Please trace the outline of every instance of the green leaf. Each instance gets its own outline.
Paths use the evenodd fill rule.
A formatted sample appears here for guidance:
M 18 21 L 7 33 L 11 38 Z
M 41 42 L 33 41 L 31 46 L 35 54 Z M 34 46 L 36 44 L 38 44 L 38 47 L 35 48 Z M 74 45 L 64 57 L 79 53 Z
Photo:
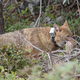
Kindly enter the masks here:
M 0 80 L 4 80 L 6 79 L 0 78 Z
M 6 75 L 5 73 L 6 79 L 11 80 L 13 79 L 13 75 L 7 73 Z
M 62 53 L 58 53 L 58 55 L 64 55 Z
M 48 11 L 52 8 L 48 6 L 47 7 L 45 10 L 46 11 Z
M 28 10 L 28 7 L 26 7 L 25 12 L 29 11 Z
M 4 72 L 4 68 L 5 67 L 1 66 L 0 67 L 1 72 Z
M 7 7 L 9 8 L 6 8 L 12 10 L 14 8 L 14 4 L 12 2 L 11 6 Z
M 29 50 L 25 49 L 26 51 L 30 53 L 31 52 L 30 48 Z
M 25 14 L 25 11 L 23 10 L 20 11 L 22 12 L 20 13 Z
M 53 18 L 53 14 L 49 13 L 46 14 L 46 16 L 50 17 L 48 18 Z

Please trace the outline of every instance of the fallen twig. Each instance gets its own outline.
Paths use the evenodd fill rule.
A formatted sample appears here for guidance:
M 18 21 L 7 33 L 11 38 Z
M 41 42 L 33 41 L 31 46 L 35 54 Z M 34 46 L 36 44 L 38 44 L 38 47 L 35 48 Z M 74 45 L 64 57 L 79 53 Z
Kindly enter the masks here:
M 73 56 L 68 59 L 71 60 L 80 55 L 80 51 L 76 53 L 70 56 Z
M 70 60 L 71 60 L 80 55 L 80 49 L 76 48 L 75 47 L 72 51 L 71 49 L 71 53 L 72 53 L 72 52 L 76 54 L 71 54 L 70 57 L 69 56 L 65 54 L 65 56 L 63 55 L 59 55 L 54 53 L 66 53 L 66 50 L 58 50 L 50 52 L 52 53 L 52 56 L 55 56 L 61 59 L 56 60 L 55 63 L 61 60 L 62 58 L 65 63 L 66 59 L 69 61 Z M 77 52 L 74 52 L 75 51 Z
M 77 75 L 73 75 L 70 77 L 80 77 L 80 74 L 75 74 Z
M 52 54 L 55 53 L 61 53 L 59 52 L 64 53 L 66 53 L 66 50 L 56 50 L 51 52 Z

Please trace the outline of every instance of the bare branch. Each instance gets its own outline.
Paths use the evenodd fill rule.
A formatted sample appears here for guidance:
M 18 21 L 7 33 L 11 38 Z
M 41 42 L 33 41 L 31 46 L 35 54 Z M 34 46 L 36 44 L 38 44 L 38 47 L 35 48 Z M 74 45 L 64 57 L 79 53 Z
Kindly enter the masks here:
M 80 55 L 80 49 L 77 48 L 74 48 L 73 50 L 71 50 L 71 53 L 74 53 L 74 54 L 71 54 L 69 55 L 69 54 L 66 55 L 65 53 L 66 53 L 66 50 L 56 50 L 56 51 L 53 51 L 51 52 L 52 53 L 52 56 L 56 56 L 56 57 L 61 58 L 55 61 L 55 63 L 61 60 L 62 58 L 64 62 L 67 60 L 69 62 L 69 60 L 71 60 L 75 58 Z M 57 53 L 62 53 L 65 54 L 65 55 L 58 55 Z M 56 53 L 56 54 L 55 53 Z M 70 56 L 70 57 L 69 57 Z
M 34 26 L 35 28 L 37 24 L 40 19 L 41 15 L 42 7 L 42 0 L 40 0 L 40 10 L 39 17 L 38 17 Z
M 61 53 L 59 52 L 64 53 L 66 53 L 66 50 L 56 50 L 51 52 L 52 54 L 55 53 Z
M 44 51 L 38 48 L 32 44 L 25 38 L 23 38 L 26 42 L 36 49 L 42 52 L 44 52 Z
M 75 37 L 80 38 L 80 36 L 76 35 L 72 35 Z
M 4 6 L 5 8 L 7 5 L 10 1 L 11 0 L 7 0 L 7 1 Z M 4 1 L 3 0 L 3 2 L 4 2 Z
M 80 17 L 80 10 L 79 5 L 79 1 L 77 0 L 77 6 L 79 14 L 79 19 Z

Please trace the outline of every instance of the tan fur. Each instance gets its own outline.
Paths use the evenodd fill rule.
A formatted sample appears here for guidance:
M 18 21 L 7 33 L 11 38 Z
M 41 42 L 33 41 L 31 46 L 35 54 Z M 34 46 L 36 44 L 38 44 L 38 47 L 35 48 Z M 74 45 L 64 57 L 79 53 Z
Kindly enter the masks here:
M 66 41 L 70 41 L 71 43 L 76 44 L 75 41 L 71 40 L 72 39 L 67 39 L 67 37 L 72 37 L 72 33 L 69 28 L 66 20 L 65 22 L 61 27 L 57 26 L 59 28 L 54 28 L 56 29 L 55 32 L 55 40 L 58 46 L 59 45 L 61 47 L 63 47 L 64 46 Z M 55 24 L 54 27 L 56 27 Z
M 4 44 L 11 43 L 12 44 L 16 43 L 17 44 L 21 44 L 23 47 L 25 51 L 25 49 L 29 50 L 30 48 L 31 52 L 30 55 L 36 54 L 37 56 L 39 52 L 40 53 L 39 51 L 34 48 L 23 39 L 24 38 L 25 38 L 31 43 L 37 47 L 45 51 L 50 51 L 58 49 L 58 47 L 55 47 L 54 44 L 51 39 L 49 32 L 51 28 L 49 27 L 41 27 L 39 28 L 29 28 L 13 32 L 11 32 L 4 34 L 0 35 L 0 47 Z M 59 45 L 61 48 L 64 44 L 64 41 L 66 41 L 66 37 L 65 39 L 66 36 L 70 36 L 71 38 L 72 34 L 69 28 L 68 27 L 66 20 L 64 24 L 65 25 L 63 25 L 60 27 L 55 24 L 54 23 L 55 33 L 55 40 L 58 46 Z M 58 30 L 55 29 L 58 28 Z

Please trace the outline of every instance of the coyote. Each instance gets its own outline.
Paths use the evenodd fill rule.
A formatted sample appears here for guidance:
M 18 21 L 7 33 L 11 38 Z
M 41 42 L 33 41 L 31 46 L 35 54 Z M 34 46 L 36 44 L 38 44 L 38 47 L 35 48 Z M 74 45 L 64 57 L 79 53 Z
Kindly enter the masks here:
M 73 45 L 74 44 L 76 43 L 72 40 L 67 38 L 72 37 L 72 33 L 69 28 L 66 20 L 65 23 L 61 26 L 59 26 L 56 24 L 53 25 L 54 29 L 54 35 L 56 36 L 52 37 L 51 37 L 49 33 L 51 28 L 52 27 L 46 27 L 32 28 L 27 28 L 13 32 L 11 32 L 0 35 L 0 47 L 5 44 L 10 43 L 13 45 L 14 43 L 22 45 L 23 49 L 26 50 L 24 49 L 31 50 L 31 51 L 30 53 L 28 52 L 25 53 L 26 55 L 29 54 L 32 56 L 32 55 L 36 54 L 37 57 L 40 52 L 41 54 L 41 52 L 33 47 L 27 42 L 26 41 L 27 40 L 28 41 L 33 45 L 37 47 L 42 50 L 48 52 L 46 51 L 51 51 L 55 50 L 59 48 L 61 48 L 65 45 L 66 41 L 70 41 Z M 24 41 L 24 38 L 27 39 L 25 40 Z

